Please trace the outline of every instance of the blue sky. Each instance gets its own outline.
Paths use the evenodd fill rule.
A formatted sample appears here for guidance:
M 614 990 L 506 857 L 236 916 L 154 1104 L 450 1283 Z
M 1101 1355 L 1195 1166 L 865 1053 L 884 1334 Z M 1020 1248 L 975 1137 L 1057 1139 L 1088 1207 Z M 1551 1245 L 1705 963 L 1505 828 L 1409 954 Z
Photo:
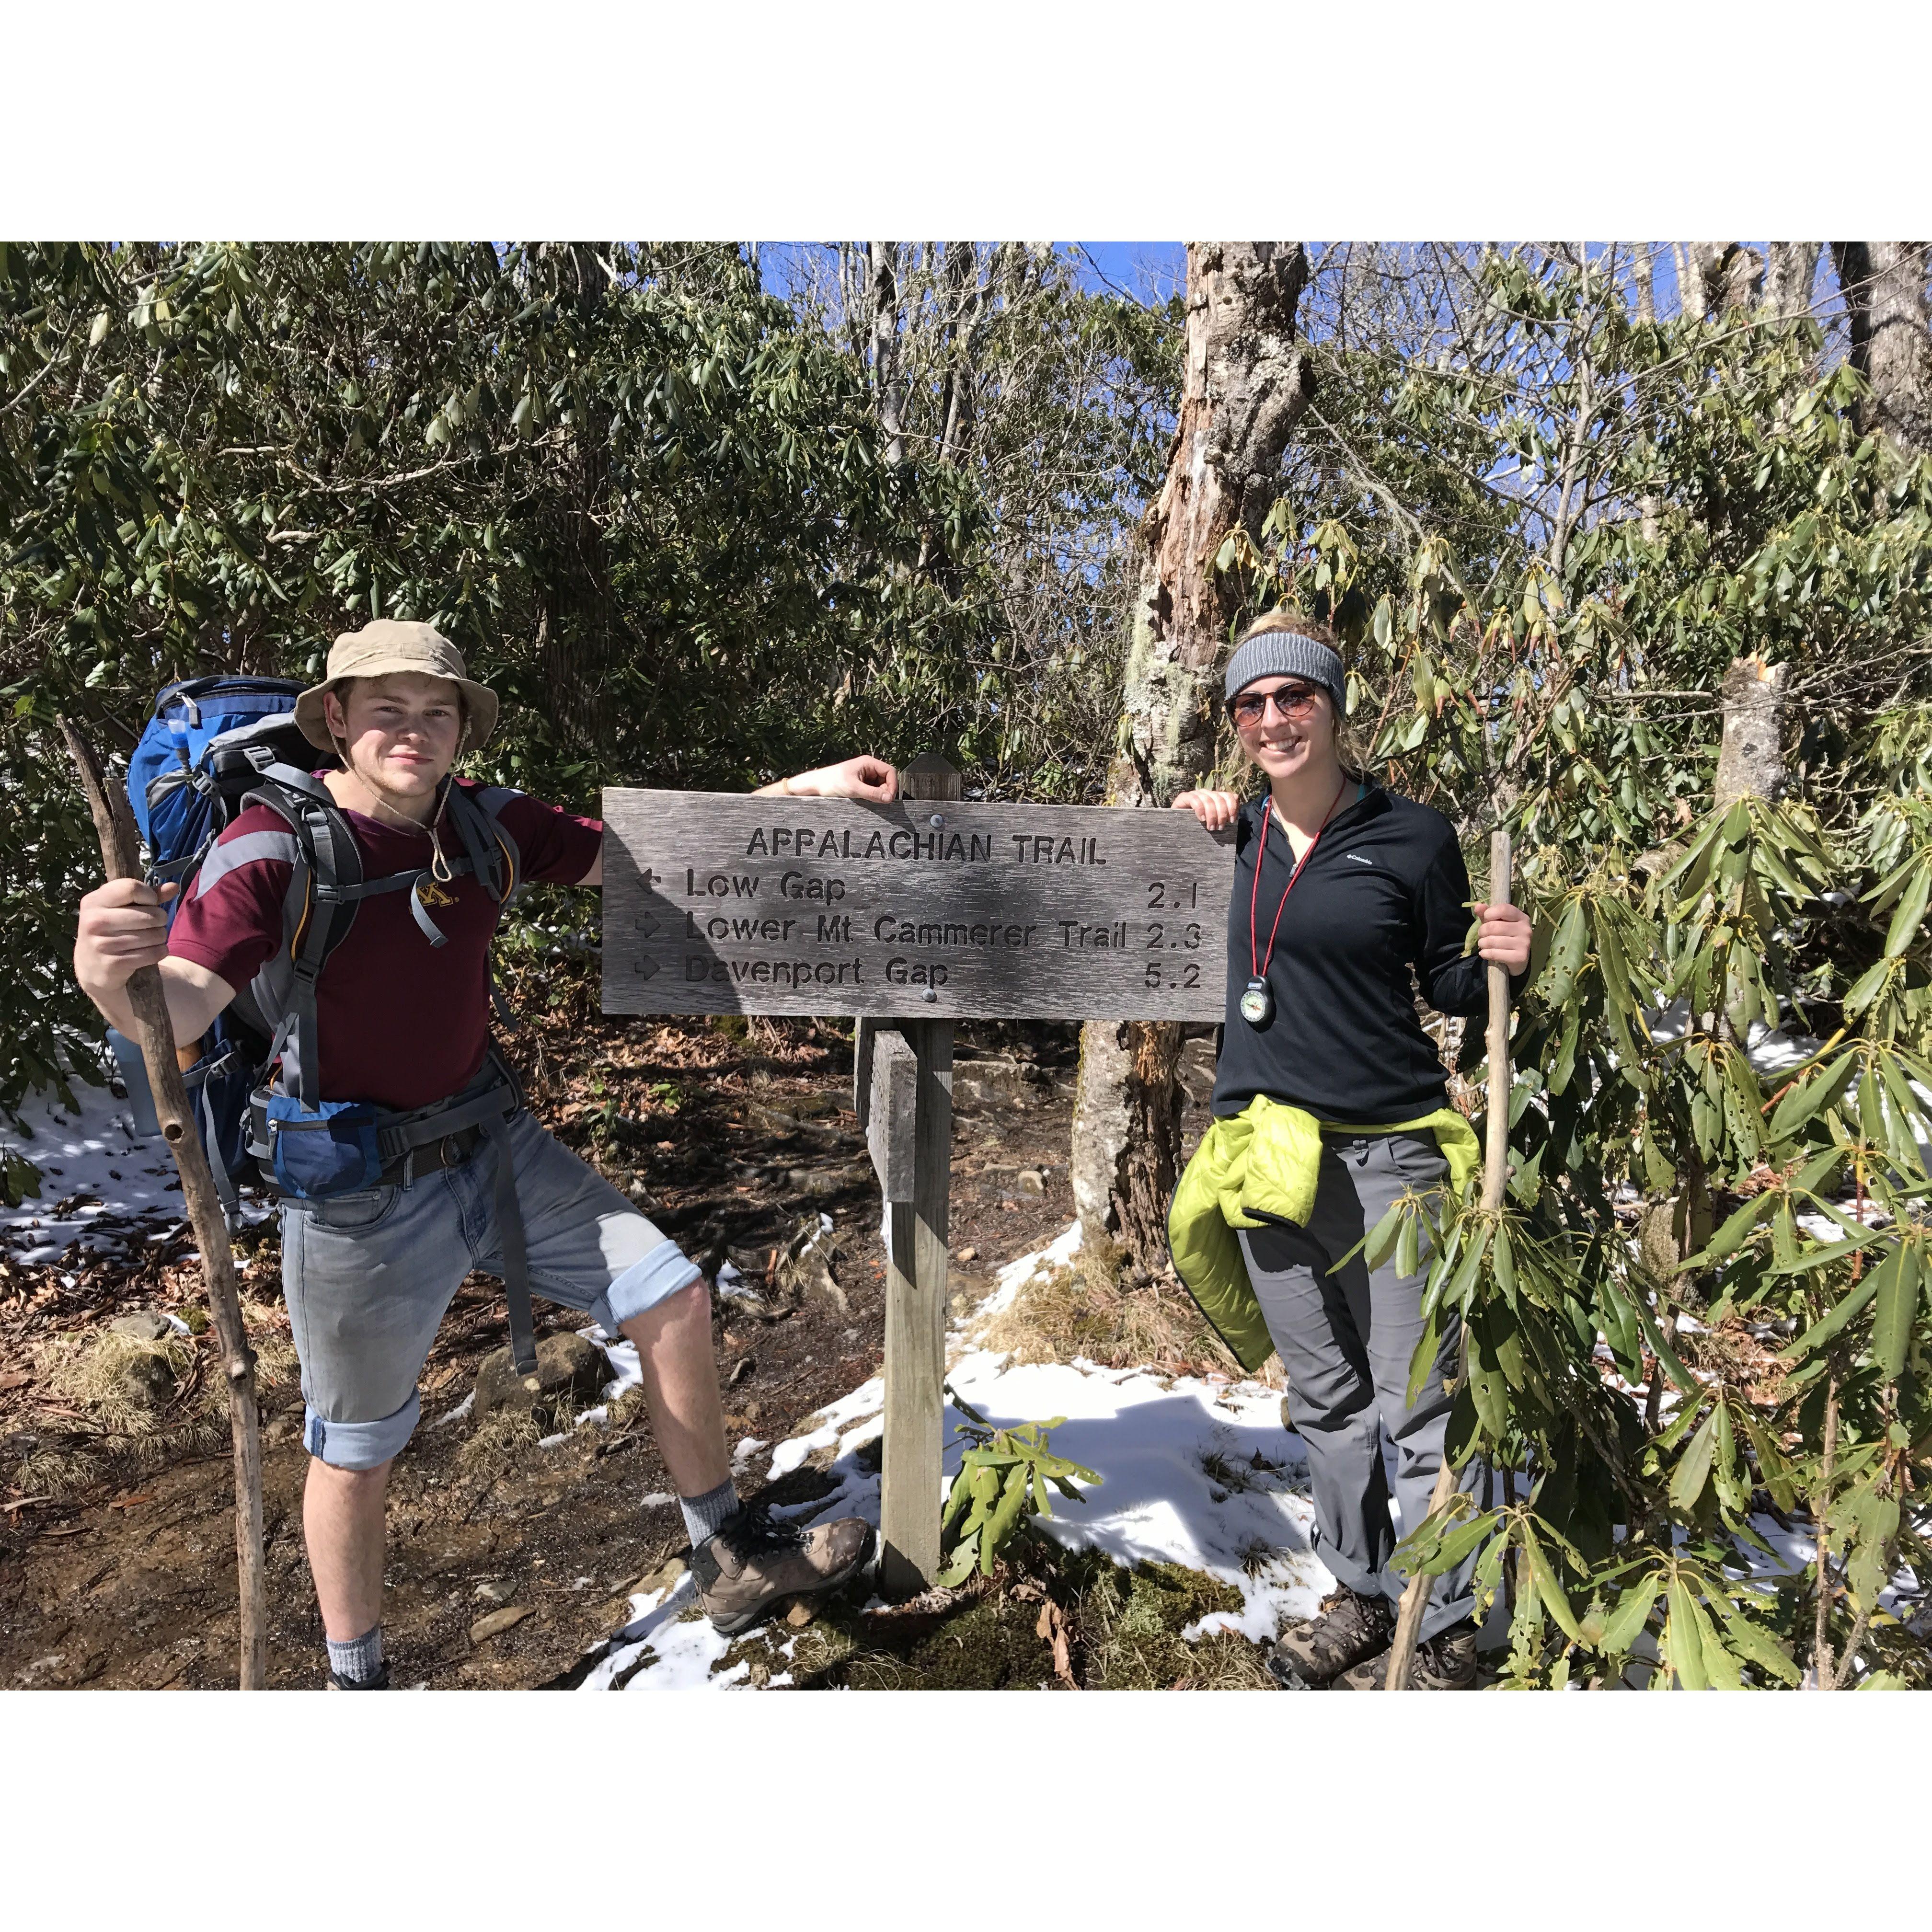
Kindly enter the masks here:
M 1120 291 L 1144 298 L 1151 282 L 1165 295 L 1171 284 L 1177 289 L 1185 279 L 1185 244 L 1179 242 L 1087 242 L 1077 244 L 1091 267 L 1083 268 L 1082 281 L 1092 290 L 1110 286 Z

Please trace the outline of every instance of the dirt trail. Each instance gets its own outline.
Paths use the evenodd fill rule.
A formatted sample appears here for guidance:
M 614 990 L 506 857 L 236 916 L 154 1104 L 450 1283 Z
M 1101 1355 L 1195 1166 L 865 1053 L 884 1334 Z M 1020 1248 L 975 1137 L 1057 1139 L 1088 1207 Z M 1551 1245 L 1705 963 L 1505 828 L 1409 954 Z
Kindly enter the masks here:
M 804 1023 L 736 1029 L 588 1016 L 539 1026 L 520 1048 L 536 1107 L 548 1126 L 628 1190 L 705 1266 L 758 1267 L 811 1214 L 833 1217 L 837 1292 L 808 1292 L 779 1320 L 756 1319 L 723 1302 L 714 1329 L 731 1438 L 775 1441 L 879 1369 L 884 1282 L 878 1196 L 850 1107 L 850 1046 Z M 392 1481 L 386 1639 L 399 1684 L 529 1688 L 557 1682 L 613 1628 L 622 1590 L 686 1542 L 668 1480 L 643 1422 L 581 1429 L 556 1448 L 493 1445 L 466 1420 L 446 1420 L 473 1387 L 477 1364 L 506 1338 L 496 1284 L 472 1276 L 454 1304 L 424 1375 L 424 1420 Z M 149 1255 L 138 1267 L 92 1265 L 65 1288 L 60 1269 L 11 1269 L 0 1298 L 0 1685 L 220 1688 L 233 1682 L 236 1604 L 230 1467 L 224 1446 L 48 1502 L 14 1486 L 23 1447 L 76 1426 L 33 1380 L 37 1346 L 59 1330 L 91 1331 L 130 1306 L 194 1307 L 199 1268 Z M 957 1290 L 976 1296 L 998 1265 L 1052 1237 L 1072 1214 L 1066 1166 L 1074 1046 L 1071 1028 L 962 1028 L 952 1215 Z M 265 1478 L 272 1686 L 312 1687 L 321 1682 L 321 1635 L 300 1533 L 299 1395 L 285 1382 L 268 1397 Z M 246 1277 L 258 1295 L 274 1296 L 280 1260 L 271 1226 Z M 502 1634 L 472 1644 L 470 1627 L 499 1607 L 528 1612 Z

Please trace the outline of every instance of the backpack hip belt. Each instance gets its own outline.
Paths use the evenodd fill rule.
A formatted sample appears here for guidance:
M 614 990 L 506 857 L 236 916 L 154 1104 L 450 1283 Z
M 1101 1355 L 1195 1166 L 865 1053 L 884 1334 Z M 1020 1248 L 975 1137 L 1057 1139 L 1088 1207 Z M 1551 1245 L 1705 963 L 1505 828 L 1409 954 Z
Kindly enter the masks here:
M 327 1199 L 334 1193 L 410 1182 L 418 1154 L 431 1148 L 443 1150 L 442 1157 L 422 1162 L 424 1169 L 447 1165 L 447 1145 L 458 1137 L 474 1131 L 497 1150 L 494 1199 L 501 1243 L 511 1349 L 517 1372 L 526 1378 L 537 1372 L 526 1238 L 507 1132 L 509 1120 L 523 1107 L 523 1097 L 512 1072 L 492 1048 L 482 1079 L 446 1101 L 399 1113 L 364 1103 L 327 1103 L 322 1109 L 306 1109 L 298 1100 L 265 1085 L 250 1096 L 249 1149 L 265 1180 L 296 1198 Z M 359 1173 L 350 1168 L 350 1186 L 298 1192 L 290 1184 L 292 1164 L 283 1156 L 286 1138 L 316 1133 L 339 1145 L 354 1137 L 362 1159 Z

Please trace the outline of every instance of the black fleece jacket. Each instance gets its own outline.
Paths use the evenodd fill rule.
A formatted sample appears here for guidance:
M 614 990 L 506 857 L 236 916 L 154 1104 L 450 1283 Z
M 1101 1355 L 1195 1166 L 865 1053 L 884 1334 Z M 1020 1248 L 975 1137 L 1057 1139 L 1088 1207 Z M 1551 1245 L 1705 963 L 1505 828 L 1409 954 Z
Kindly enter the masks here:
M 1486 1014 L 1486 962 L 1462 951 L 1472 895 L 1464 861 L 1451 824 L 1438 812 L 1385 790 L 1371 780 L 1329 820 L 1286 904 L 1266 976 L 1274 1000 L 1273 1018 L 1258 1030 L 1240 1016 L 1238 1004 L 1250 978 L 1250 911 L 1264 799 L 1244 804 L 1238 820 L 1236 878 L 1230 907 L 1225 1030 L 1211 1109 L 1217 1118 L 1239 1114 L 1257 1094 L 1305 1108 L 1324 1120 L 1380 1126 L 1426 1114 L 1446 1104 L 1446 1079 L 1438 1054 L 1415 1015 L 1411 968 L 1428 1003 L 1446 1015 Z M 1256 970 L 1294 862 L 1285 830 L 1272 814 L 1254 916 Z M 1510 980 L 1511 999 L 1520 994 L 1527 975 Z

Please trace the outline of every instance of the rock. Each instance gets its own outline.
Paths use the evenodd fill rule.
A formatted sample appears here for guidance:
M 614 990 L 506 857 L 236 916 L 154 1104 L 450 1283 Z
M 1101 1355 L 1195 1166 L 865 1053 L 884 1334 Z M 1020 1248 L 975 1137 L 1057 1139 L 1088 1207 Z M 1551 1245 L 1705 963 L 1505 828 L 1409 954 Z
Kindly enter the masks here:
M 958 1250 L 956 1258 L 960 1262 L 971 1262 L 977 1258 L 978 1251 L 976 1246 L 969 1245 Z
M 564 1397 L 579 1403 L 594 1403 L 611 1372 L 604 1352 L 582 1335 L 566 1334 L 547 1337 L 537 1345 L 538 1391 L 532 1396 L 515 1372 L 509 1348 L 498 1348 L 485 1358 L 478 1372 L 473 1414 L 477 1419 L 500 1410 L 533 1406 L 539 1401 L 554 1403 Z
M 813 1200 L 831 1197 L 871 1180 L 870 1167 L 862 1169 L 851 1168 L 819 1170 L 790 1169 L 784 1177 L 789 1191 L 800 1199 Z
M 686 1573 L 688 1565 L 682 1558 L 674 1556 L 658 1568 L 639 1576 L 628 1588 L 632 1593 L 670 1590 Z
M 533 1606 L 523 1606 L 499 1609 L 484 1616 L 470 1627 L 470 1635 L 472 1644 L 478 1646 L 504 1633 L 533 1614 Z
M 956 1266 L 949 1270 L 950 1306 L 955 1316 L 963 1316 L 970 1313 L 994 1292 L 996 1284 L 993 1278 Z
M 811 1215 L 799 1223 L 775 1272 L 775 1283 L 780 1294 L 800 1298 L 814 1293 L 831 1301 L 842 1311 L 849 1311 L 848 1299 L 832 1273 L 832 1264 L 838 1252 L 835 1235 L 823 1227 L 818 1216 Z
M 1043 1196 L 1046 1191 L 1046 1179 L 1042 1172 L 1034 1169 L 1022 1169 L 1017 1174 L 1016 1184 L 1020 1193 L 1037 1197 Z
M 1291 1432 L 1295 1432 L 1296 1426 L 1292 1413 L 1288 1396 L 1284 1393 L 1280 1402 L 1280 1415 L 1283 1428 Z
M 1053 1082 L 1046 1070 L 1029 1063 L 1006 1057 L 955 1062 L 952 1099 L 956 1109 L 968 1112 L 988 1107 L 1034 1108 L 1047 1103 L 1053 1096 Z
M 136 1344 L 110 1363 L 112 1372 L 126 1398 L 141 1406 L 157 1408 L 164 1406 L 176 1394 L 180 1382 L 172 1361 L 160 1346 L 150 1343 L 146 1337 L 130 1337 Z
M 802 1629 L 814 1621 L 815 1612 L 808 1603 L 799 1602 L 794 1604 L 785 1616 L 784 1622 L 792 1629 Z
M 154 1310 L 143 1309 L 117 1317 L 109 1324 L 109 1332 L 128 1336 L 145 1342 L 163 1341 L 176 1332 L 166 1317 Z
M 475 1598 L 492 1606 L 501 1606 L 507 1604 L 514 1592 L 514 1584 L 502 1580 L 490 1580 L 477 1585 L 472 1594 Z

